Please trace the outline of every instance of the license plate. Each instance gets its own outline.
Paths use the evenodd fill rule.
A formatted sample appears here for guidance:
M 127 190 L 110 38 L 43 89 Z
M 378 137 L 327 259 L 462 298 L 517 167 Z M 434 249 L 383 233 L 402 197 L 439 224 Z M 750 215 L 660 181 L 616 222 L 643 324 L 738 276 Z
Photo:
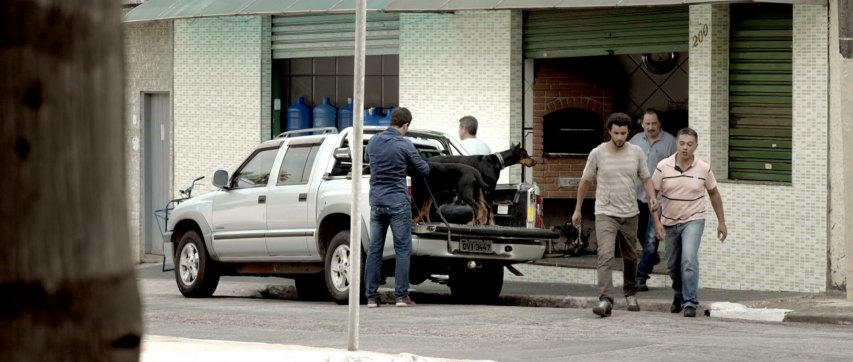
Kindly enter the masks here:
M 460 239 L 460 250 L 464 252 L 483 253 L 492 253 L 492 240 L 467 239 Z

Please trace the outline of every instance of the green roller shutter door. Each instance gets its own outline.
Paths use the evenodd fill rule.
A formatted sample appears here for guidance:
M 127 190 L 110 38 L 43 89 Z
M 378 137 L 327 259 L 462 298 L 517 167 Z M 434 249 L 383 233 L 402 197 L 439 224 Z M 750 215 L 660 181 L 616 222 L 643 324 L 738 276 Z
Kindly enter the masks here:
M 664 52 L 681 52 L 689 50 L 689 14 L 687 5 L 686 6 L 660 7 L 572 10 L 529 11 L 525 13 L 524 26 L 524 56 L 529 59 L 594 56 L 617 54 L 634 54 Z
M 730 29 L 730 63 L 729 98 L 730 113 L 729 146 L 729 178 L 745 180 L 791 182 L 792 120 L 792 13 L 790 5 L 775 5 L 759 7 L 751 6 L 732 6 Z
M 274 59 L 344 56 L 354 56 L 355 14 L 337 14 L 330 15 L 296 16 L 274 16 L 272 20 L 272 50 Z M 371 13 L 367 16 L 366 55 L 378 55 L 399 54 L 399 14 Z

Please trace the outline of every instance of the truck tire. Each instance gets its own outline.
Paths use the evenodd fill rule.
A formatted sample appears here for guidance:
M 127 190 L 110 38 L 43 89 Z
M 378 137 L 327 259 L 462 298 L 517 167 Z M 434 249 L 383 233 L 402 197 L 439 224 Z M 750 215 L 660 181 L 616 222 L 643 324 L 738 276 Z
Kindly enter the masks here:
M 484 264 L 481 268 L 469 269 L 462 264 L 452 269 L 450 274 L 448 284 L 451 290 L 452 297 L 459 302 L 468 303 L 491 303 L 496 301 L 499 296 L 502 289 L 504 269 L 503 265 L 497 264 Z
M 318 301 L 329 300 L 330 296 L 325 280 L 324 273 L 318 273 L 314 274 L 310 274 L 299 276 L 294 279 L 298 297 L 303 300 L 314 301 Z
M 347 304 L 349 301 L 349 288 L 350 284 L 349 271 L 351 252 L 349 238 L 350 230 L 342 230 L 333 237 L 327 250 L 325 257 L 324 270 L 326 285 L 328 289 L 328 293 L 337 304 Z M 361 258 L 361 279 L 359 295 L 360 302 L 365 301 L 364 265 L 366 260 L 364 253 L 360 252 L 358 254 Z
M 202 298 L 211 296 L 217 288 L 220 277 L 216 266 L 216 262 L 211 259 L 206 249 L 204 242 L 197 232 L 192 230 L 184 233 L 181 237 L 178 245 L 175 263 L 175 275 L 178 288 L 185 297 L 192 298 Z

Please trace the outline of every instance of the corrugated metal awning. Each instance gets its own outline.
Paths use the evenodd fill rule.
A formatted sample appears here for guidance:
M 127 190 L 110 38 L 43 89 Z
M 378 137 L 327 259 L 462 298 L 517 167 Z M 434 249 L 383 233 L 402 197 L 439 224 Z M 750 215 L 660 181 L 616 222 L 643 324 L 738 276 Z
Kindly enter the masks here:
M 133 22 L 188 18 L 268 14 L 286 14 L 290 15 L 352 13 L 355 11 L 356 0 L 164 0 L 148 0 L 127 13 L 124 22 Z M 538 9 L 625 7 L 700 4 L 706 3 L 761 2 L 809 4 L 817 4 L 826 5 L 828 0 L 750 0 L 744 1 L 730 0 L 553 0 L 376 0 L 367 0 L 366 9 L 370 12 L 438 12 L 462 10 Z

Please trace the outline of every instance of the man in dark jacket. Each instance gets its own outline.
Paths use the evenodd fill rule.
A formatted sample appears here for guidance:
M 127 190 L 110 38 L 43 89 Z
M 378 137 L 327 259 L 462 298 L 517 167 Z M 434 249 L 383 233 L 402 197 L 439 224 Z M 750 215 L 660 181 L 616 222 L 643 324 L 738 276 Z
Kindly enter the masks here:
M 370 170 L 370 191 L 369 200 L 371 208 L 370 225 L 370 242 L 365 266 L 366 296 L 368 300 L 368 308 L 374 308 L 379 306 L 378 290 L 385 239 L 389 225 L 393 235 L 395 254 L 395 291 L 396 307 L 414 306 L 408 294 L 409 282 L 409 266 L 410 262 L 412 213 L 407 191 L 406 172 L 409 167 L 417 171 L 423 178 L 429 174 L 429 167 L 426 161 L 421 158 L 411 141 L 404 137 L 408 130 L 412 120 L 412 115 L 408 109 L 402 107 L 394 110 L 391 117 L 390 127 L 370 139 L 366 149 Z

